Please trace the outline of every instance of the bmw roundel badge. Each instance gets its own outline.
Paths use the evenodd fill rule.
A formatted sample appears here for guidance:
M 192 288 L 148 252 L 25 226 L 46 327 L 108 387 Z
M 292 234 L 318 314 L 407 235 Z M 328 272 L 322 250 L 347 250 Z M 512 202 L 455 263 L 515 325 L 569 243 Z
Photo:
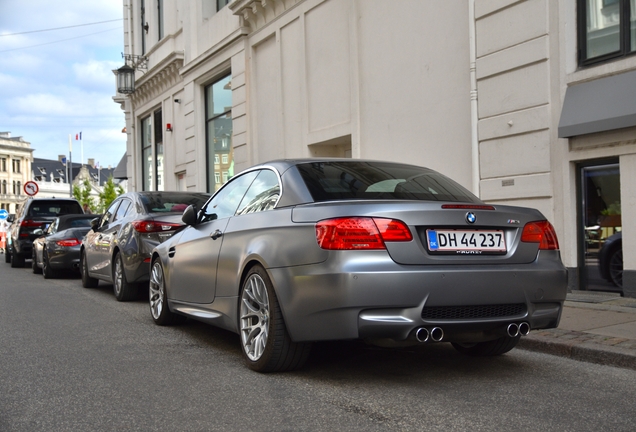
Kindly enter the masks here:
M 466 221 L 471 224 L 475 223 L 476 219 L 476 217 L 474 213 L 470 212 L 469 211 L 466 215 Z

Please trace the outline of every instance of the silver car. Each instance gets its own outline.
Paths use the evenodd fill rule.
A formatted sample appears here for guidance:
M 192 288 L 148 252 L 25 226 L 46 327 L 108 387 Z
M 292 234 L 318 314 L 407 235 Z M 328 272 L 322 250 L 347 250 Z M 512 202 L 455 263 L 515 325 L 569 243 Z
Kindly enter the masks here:
M 184 226 L 181 220 L 181 216 L 187 206 L 192 205 L 199 208 L 210 198 L 209 194 L 199 193 L 163 191 L 128 192 L 115 199 L 101 216 L 91 222 L 91 229 L 86 235 L 81 244 L 79 254 L 79 265 L 83 287 L 88 288 L 98 287 L 99 279 L 112 284 L 115 297 L 118 301 L 126 301 L 136 298 L 140 287 L 148 282 L 150 257 L 153 248 L 170 237 Z
M 189 207 L 181 218 L 188 226 L 154 249 L 151 259 L 150 310 L 156 325 L 167 325 L 189 316 L 238 333 L 247 366 L 256 371 L 280 371 L 298 368 L 307 360 L 312 341 L 362 339 L 372 343 L 396 346 L 448 341 L 461 353 L 480 356 L 500 355 L 510 350 L 533 329 L 556 328 L 567 292 L 567 278 L 553 227 L 538 210 L 484 203 L 455 182 L 430 169 L 397 163 L 346 159 L 276 160 L 254 167 L 234 177 L 199 210 Z

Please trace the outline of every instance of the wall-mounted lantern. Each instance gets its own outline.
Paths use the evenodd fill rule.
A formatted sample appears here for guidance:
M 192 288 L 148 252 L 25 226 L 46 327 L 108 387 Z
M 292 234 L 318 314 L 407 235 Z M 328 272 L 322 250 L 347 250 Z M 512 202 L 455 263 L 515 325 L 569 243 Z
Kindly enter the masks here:
M 131 54 L 121 54 L 125 61 L 125 65 L 117 69 L 117 92 L 124 94 L 132 94 L 135 90 L 135 70 L 147 70 L 147 65 L 148 59 L 144 56 L 139 56 Z

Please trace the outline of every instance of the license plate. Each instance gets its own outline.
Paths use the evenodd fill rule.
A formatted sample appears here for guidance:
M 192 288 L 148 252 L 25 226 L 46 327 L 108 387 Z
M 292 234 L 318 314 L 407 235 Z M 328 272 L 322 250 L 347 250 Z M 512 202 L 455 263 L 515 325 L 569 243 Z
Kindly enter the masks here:
M 427 244 L 429 251 L 440 253 L 471 254 L 502 254 L 507 252 L 505 241 L 504 230 L 439 230 L 429 229 L 427 232 Z

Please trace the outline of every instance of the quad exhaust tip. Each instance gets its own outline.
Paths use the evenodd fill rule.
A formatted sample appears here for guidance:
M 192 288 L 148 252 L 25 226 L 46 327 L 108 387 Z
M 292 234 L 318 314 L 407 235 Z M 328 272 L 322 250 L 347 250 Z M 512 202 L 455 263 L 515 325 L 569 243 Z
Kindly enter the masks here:
M 442 341 L 444 334 L 443 330 L 439 327 L 435 327 L 430 330 L 424 327 L 421 327 L 415 330 L 415 338 L 418 342 L 423 343 L 431 341 L 438 342 Z
M 429 339 L 429 332 L 427 328 L 421 327 L 416 330 L 415 335 L 417 341 L 421 343 L 427 342 Z
M 430 335 L 431 339 L 435 342 L 441 342 L 444 336 L 444 333 L 442 329 L 438 327 L 434 327 L 434 328 L 430 330 Z
M 530 332 L 530 326 L 528 322 L 523 322 L 518 324 L 514 323 L 509 324 L 507 328 L 507 332 L 508 336 L 512 337 L 516 337 L 520 335 L 523 336 L 527 336 Z

